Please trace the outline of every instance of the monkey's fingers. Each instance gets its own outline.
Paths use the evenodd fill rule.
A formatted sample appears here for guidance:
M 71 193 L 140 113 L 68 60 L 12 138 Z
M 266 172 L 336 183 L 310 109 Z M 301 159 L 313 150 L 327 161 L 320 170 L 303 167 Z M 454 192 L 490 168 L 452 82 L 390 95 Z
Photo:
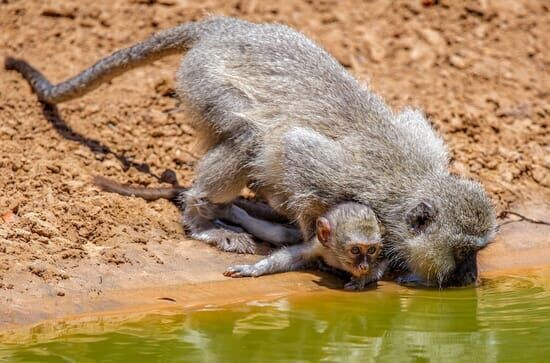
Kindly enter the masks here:
M 241 277 L 245 277 L 246 276 L 242 276 L 239 272 L 229 271 L 225 271 L 224 270 L 223 275 L 227 277 L 237 278 Z
M 254 272 L 254 268 L 253 265 L 236 265 L 230 267 L 224 272 L 224 276 L 236 278 L 243 277 L 254 277 L 258 276 L 258 274 Z
M 354 281 L 352 280 L 344 285 L 344 290 L 351 291 L 358 291 L 363 289 L 364 288 L 364 284 L 357 282 L 359 281 Z

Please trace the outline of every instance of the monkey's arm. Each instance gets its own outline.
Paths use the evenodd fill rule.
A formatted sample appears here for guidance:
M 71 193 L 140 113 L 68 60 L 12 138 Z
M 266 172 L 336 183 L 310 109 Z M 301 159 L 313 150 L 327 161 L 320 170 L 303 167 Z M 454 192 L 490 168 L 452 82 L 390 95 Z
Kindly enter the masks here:
M 296 127 L 284 134 L 283 141 L 283 162 L 285 172 L 280 184 L 287 190 L 292 191 L 292 197 L 286 202 L 290 207 L 302 209 L 312 201 L 321 202 L 326 205 L 330 205 L 347 197 L 344 193 L 348 190 L 357 190 L 358 186 L 354 185 L 361 177 L 358 172 L 352 153 L 343 146 L 341 142 L 333 140 L 318 132 L 308 128 Z
M 300 243 L 303 240 L 300 232 L 297 228 L 290 226 L 271 222 L 256 218 L 250 215 L 243 209 L 234 204 L 228 204 L 223 210 L 218 217 L 226 221 L 239 226 L 246 230 L 247 232 L 261 240 L 271 243 L 278 246 L 289 245 Z
M 248 265 L 237 265 L 229 267 L 224 273 L 225 276 L 232 277 L 256 277 L 268 274 L 297 270 L 306 267 L 306 265 L 317 257 L 314 250 L 316 245 L 308 243 L 296 245 L 287 248 L 283 248 L 254 264 Z

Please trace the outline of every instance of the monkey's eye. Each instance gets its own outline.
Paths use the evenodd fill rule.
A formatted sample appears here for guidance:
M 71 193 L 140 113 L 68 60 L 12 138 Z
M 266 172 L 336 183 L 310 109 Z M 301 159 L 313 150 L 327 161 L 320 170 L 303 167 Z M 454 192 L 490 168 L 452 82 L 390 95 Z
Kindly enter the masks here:
M 351 248 L 351 253 L 356 255 L 360 253 L 361 252 L 359 247 L 355 246 Z
M 368 248 L 367 253 L 370 255 L 372 255 L 376 253 L 377 249 L 375 246 L 372 246 Z
M 465 248 L 459 248 L 455 253 L 456 258 L 459 260 L 464 260 L 468 255 L 471 251 Z

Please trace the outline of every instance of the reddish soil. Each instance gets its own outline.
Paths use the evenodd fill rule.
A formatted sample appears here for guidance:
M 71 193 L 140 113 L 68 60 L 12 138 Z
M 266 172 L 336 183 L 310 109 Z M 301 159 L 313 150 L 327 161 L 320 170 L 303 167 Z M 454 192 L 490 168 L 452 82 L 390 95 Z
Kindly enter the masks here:
M 121 0 L 96 2 L 5 0 L 0 2 L 0 59 L 10 54 L 27 59 L 55 83 L 70 77 L 114 50 L 135 43 L 155 31 L 212 14 L 232 15 L 255 21 L 276 21 L 291 25 L 320 42 L 347 67 L 395 107 L 410 105 L 422 108 L 446 140 L 454 158 L 453 171 L 481 180 L 494 200 L 498 211 L 515 210 L 535 218 L 550 220 L 550 151 L 549 144 L 550 94 L 550 4 L 545 0 L 415 1 L 233 1 Z M 149 186 L 160 185 L 159 176 L 167 169 L 175 171 L 182 185 L 191 183 L 196 157 L 192 151 L 194 132 L 183 115 L 171 111 L 178 106 L 173 96 L 174 76 L 180 57 L 171 57 L 126 74 L 81 99 L 62 104 L 57 109 L 42 107 L 19 74 L 0 70 L 0 306 L 0 325 L 62 315 L 62 307 L 75 296 L 100 296 L 107 291 L 225 279 L 220 274 L 229 263 L 254 260 L 254 256 L 224 254 L 184 237 L 177 208 L 165 201 L 147 203 L 143 200 L 102 193 L 90 183 L 91 175 L 100 174 L 120 181 Z M 508 245 L 501 235 L 493 257 L 486 253 L 489 269 L 517 267 L 550 263 L 550 247 L 545 226 L 522 222 L 521 232 L 509 232 L 537 243 Z M 533 259 L 514 260 L 508 248 L 527 250 Z M 40 311 L 40 300 L 49 296 L 59 311 Z M 79 313 L 75 300 L 67 313 Z

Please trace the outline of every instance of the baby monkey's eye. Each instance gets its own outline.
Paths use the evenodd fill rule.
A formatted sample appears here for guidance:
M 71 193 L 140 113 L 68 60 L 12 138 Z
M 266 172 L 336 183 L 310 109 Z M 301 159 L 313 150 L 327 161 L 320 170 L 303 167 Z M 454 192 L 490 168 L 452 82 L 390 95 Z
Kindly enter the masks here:
M 361 252 L 359 247 L 355 246 L 351 248 L 351 252 L 352 254 L 356 254 L 356 255 L 360 253 Z
M 372 255 L 376 253 L 377 249 L 375 246 L 372 246 L 368 248 L 367 253 L 370 255 Z

